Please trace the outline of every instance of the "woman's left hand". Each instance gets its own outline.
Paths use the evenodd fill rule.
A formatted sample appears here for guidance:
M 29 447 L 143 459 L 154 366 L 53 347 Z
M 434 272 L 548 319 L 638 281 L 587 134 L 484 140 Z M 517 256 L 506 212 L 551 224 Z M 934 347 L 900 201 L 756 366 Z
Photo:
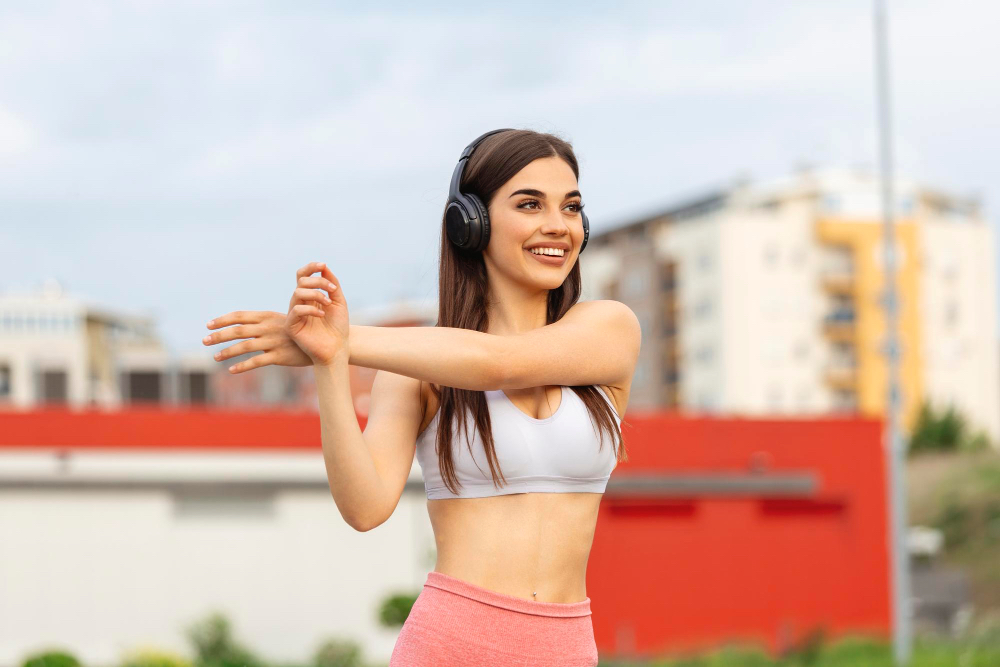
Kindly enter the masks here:
M 272 311 L 233 311 L 210 321 L 208 329 L 220 329 L 202 339 L 205 346 L 240 339 L 248 339 L 216 352 L 215 359 L 220 361 L 250 352 L 258 351 L 262 352 L 229 367 L 230 373 L 240 373 L 268 365 L 300 367 L 312 365 L 312 360 L 288 335 L 284 329 L 286 314 Z

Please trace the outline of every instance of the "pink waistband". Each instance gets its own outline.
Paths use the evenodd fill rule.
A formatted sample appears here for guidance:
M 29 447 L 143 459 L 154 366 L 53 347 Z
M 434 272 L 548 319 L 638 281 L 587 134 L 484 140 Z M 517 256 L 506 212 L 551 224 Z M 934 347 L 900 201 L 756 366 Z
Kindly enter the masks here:
M 444 590 L 494 606 L 528 614 L 557 617 L 575 617 L 591 615 L 591 600 L 588 596 L 584 601 L 568 603 L 534 601 L 493 591 L 436 571 L 430 571 L 424 585 Z

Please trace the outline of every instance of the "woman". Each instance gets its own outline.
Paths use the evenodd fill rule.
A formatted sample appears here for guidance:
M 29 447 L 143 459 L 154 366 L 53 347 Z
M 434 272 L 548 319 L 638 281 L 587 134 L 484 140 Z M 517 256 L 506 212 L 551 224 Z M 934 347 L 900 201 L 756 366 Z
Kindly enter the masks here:
M 589 232 L 578 187 L 578 165 L 570 144 L 550 134 L 508 129 L 486 133 L 468 146 L 456 168 L 442 224 L 438 322 L 435 327 L 350 326 L 346 301 L 337 278 L 322 262 L 301 267 L 288 313 L 234 312 L 208 323 L 210 329 L 239 324 L 207 336 L 205 344 L 249 338 L 216 354 L 218 360 L 253 351 L 263 351 L 230 369 L 237 373 L 268 364 L 313 365 L 318 390 L 324 457 L 333 497 L 347 523 L 364 532 L 386 522 L 399 501 L 415 454 L 424 474 L 428 508 L 437 546 L 437 560 L 398 637 L 389 665 L 596 665 L 598 660 L 584 578 L 601 499 L 610 471 L 626 457 L 620 429 L 641 342 L 639 323 L 627 305 L 608 300 L 578 302 L 582 285 L 578 258 Z M 371 406 L 365 431 L 359 431 L 349 385 L 347 363 L 377 369 L 371 393 Z

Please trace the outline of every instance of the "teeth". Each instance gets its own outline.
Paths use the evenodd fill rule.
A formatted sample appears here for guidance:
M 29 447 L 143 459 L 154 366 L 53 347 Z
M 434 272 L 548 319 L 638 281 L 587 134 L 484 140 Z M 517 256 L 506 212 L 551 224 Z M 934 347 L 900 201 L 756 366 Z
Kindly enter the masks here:
M 534 254 L 541 254 L 555 256 L 563 256 L 565 252 L 563 249 L 547 248 L 541 248 L 537 247 L 529 250 Z

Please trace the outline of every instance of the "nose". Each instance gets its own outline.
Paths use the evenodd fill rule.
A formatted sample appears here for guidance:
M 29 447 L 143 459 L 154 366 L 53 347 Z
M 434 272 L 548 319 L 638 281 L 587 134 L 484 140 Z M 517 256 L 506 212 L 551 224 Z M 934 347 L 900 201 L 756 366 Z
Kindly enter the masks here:
M 541 229 L 542 232 L 547 234 L 566 235 L 570 235 L 570 229 L 569 222 L 561 211 L 554 209 L 549 209 L 552 211 L 545 216 Z

